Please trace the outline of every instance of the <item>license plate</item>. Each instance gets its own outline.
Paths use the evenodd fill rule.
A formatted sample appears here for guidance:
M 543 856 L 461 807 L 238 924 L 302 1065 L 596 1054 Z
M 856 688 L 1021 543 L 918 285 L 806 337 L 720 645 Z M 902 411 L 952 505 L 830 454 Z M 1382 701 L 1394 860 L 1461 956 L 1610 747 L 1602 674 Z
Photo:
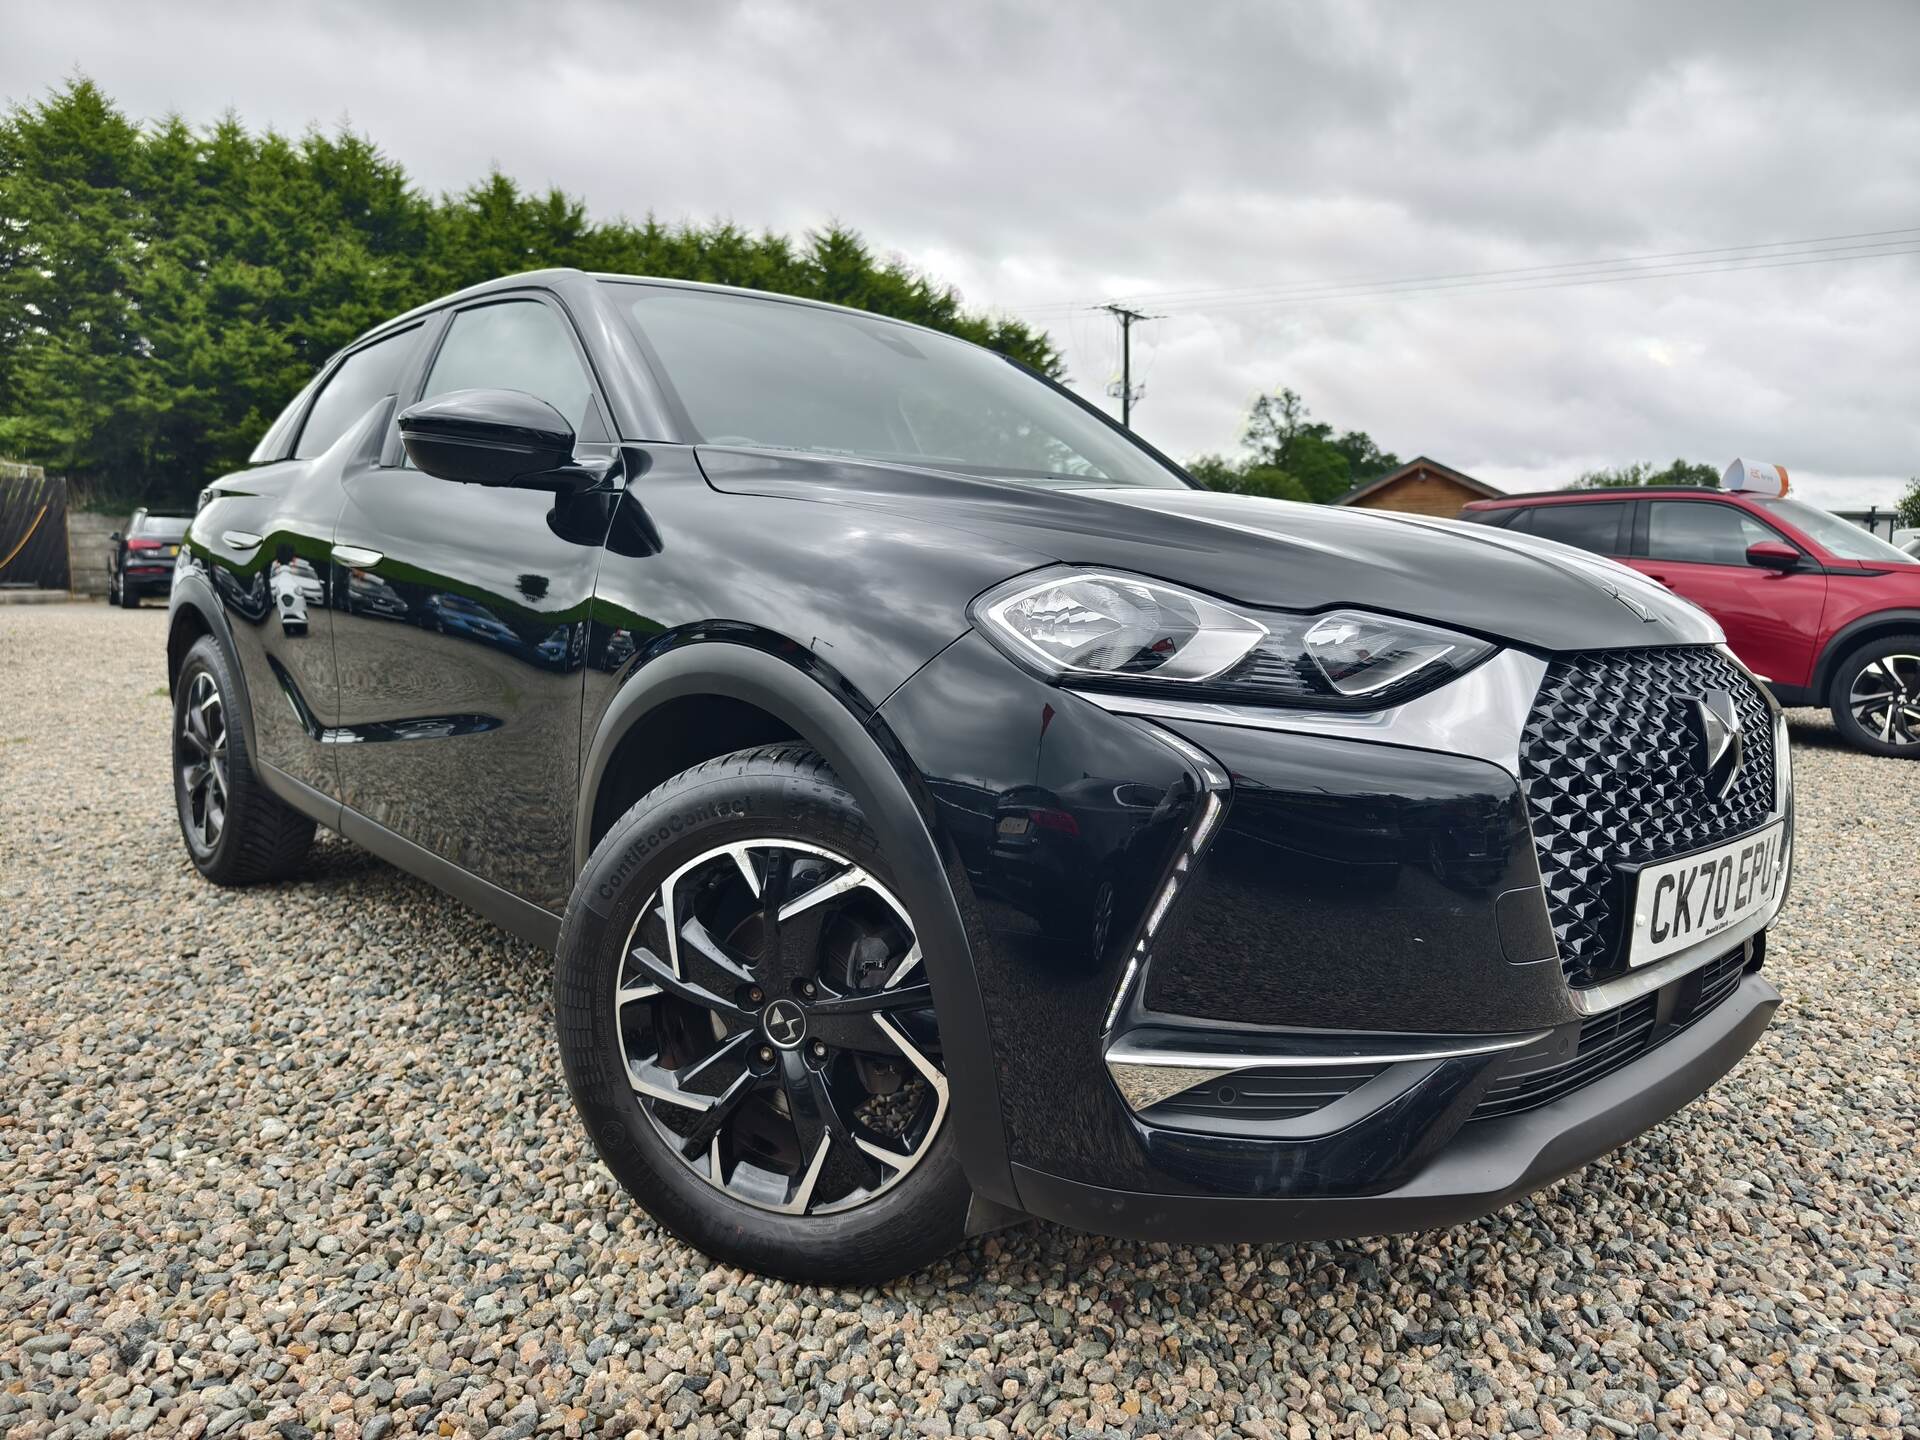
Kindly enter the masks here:
M 171 544 L 164 547 L 163 554 L 169 558 L 177 557 L 180 547 L 176 544 Z
M 1763 831 L 1693 855 L 1644 867 L 1637 876 L 1629 967 L 1653 963 L 1727 931 L 1775 904 L 1787 873 L 1788 845 L 1785 822 L 1778 822 Z

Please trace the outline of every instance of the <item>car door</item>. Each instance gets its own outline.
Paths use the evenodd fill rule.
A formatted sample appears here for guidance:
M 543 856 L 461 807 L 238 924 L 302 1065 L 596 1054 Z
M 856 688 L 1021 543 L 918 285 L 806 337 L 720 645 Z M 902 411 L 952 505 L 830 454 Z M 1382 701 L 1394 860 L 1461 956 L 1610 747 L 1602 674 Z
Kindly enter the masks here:
M 250 700 L 256 758 L 330 797 L 338 795 L 331 730 L 336 720 L 337 691 L 332 622 L 335 594 L 329 583 L 331 541 L 348 479 L 378 466 L 394 395 L 422 337 L 418 324 L 362 344 L 339 358 L 295 405 L 300 408 L 257 466 L 214 482 L 196 514 L 186 543 L 221 601 Z
M 584 523 L 568 507 L 604 510 L 603 499 L 455 483 L 430 477 L 406 463 L 395 439 L 388 466 L 349 479 L 332 547 L 339 698 L 341 798 L 350 811 L 534 904 L 558 911 L 572 886 L 573 807 L 577 797 L 586 618 L 605 524 Z M 564 310 L 545 293 L 511 292 L 453 311 L 419 387 L 422 398 L 467 388 L 521 390 L 551 403 L 574 425 L 581 462 L 610 464 L 614 454 L 590 366 Z
M 1817 649 L 1828 579 L 1811 555 L 1800 569 L 1783 573 L 1749 564 L 1747 547 L 1761 541 L 1795 543 L 1739 505 L 1704 497 L 1645 499 L 1645 518 L 1630 564 L 1707 610 L 1721 625 L 1735 654 L 1760 677 L 1789 687 L 1809 684 Z

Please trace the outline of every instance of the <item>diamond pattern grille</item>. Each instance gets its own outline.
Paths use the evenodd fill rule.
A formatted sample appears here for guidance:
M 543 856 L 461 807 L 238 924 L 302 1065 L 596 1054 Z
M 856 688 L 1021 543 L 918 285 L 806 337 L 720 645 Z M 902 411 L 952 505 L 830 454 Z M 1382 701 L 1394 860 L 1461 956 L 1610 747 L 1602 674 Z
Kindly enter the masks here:
M 1566 977 L 1575 986 L 1597 983 L 1624 967 L 1617 865 L 1670 858 L 1732 838 L 1758 827 L 1773 807 L 1774 743 L 1769 707 L 1754 683 L 1719 650 L 1704 647 L 1584 652 L 1551 662 L 1522 733 L 1521 772 L 1546 898 Z M 1696 764 L 1687 701 L 1711 688 L 1731 694 L 1744 734 L 1745 764 L 1725 798 L 1713 798 Z

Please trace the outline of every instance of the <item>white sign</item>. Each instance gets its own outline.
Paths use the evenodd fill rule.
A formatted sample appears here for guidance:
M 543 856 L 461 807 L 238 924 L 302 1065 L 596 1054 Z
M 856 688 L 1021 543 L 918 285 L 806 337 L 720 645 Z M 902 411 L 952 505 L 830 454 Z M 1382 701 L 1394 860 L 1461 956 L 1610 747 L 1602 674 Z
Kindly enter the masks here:
M 1721 477 L 1723 488 L 1730 491 L 1784 496 L 1788 492 L 1789 482 L 1786 469 L 1779 465 L 1736 458 L 1728 466 Z

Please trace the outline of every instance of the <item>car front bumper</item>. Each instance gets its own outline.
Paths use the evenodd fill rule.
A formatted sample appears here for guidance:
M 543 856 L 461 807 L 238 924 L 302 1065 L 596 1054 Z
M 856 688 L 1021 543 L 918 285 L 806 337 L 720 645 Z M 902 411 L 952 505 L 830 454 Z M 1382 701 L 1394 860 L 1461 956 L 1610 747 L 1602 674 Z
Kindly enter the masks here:
M 1070 1225 L 1152 1239 L 1271 1240 L 1423 1228 L 1480 1215 L 1599 1156 L 1680 1108 L 1735 1064 L 1764 1029 L 1780 997 L 1759 975 L 1770 914 L 1669 965 L 1604 1014 L 1585 1007 L 1560 966 L 1518 772 L 1518 736 L 1541 671 L 1517 659 L 1388 734 L 1366 722 L 1268 727 L 1199 710 L 1139 714 L 1029 678 L 976 634 L 946 650 L 890 698 L 879 714 L 927 784 L 927 806 L 966 920 L 988 1025 L 1005 1150 L 1021 1209 Z M 949 1056 L 959 1093 L 966 1057 Z
M 1733 994 L 1700 1022 L 1627 1066 L 1547 1105 L 1499 1120 L 1464 1125 L 1458 1135 L 1416 1173 L 1390 1190 L 1372 1194 L 1300 1197 L 1221 1194 L 1174 1194 L 1104 1188 L 1016 1164 L 1013 1175 L 1023 1204 L 1035 1215 L 1072 1227 L 1131 1238 L 1180 1243 L 1228 1243 L 1329 1239 L 1410 1232 L 1448 1226 L 1481 1217 L 1578 1169 L 1640 1135 L 1706 1091 L 1756 1044 L 1782 998 L 1759 974 L 1747 974 Z

